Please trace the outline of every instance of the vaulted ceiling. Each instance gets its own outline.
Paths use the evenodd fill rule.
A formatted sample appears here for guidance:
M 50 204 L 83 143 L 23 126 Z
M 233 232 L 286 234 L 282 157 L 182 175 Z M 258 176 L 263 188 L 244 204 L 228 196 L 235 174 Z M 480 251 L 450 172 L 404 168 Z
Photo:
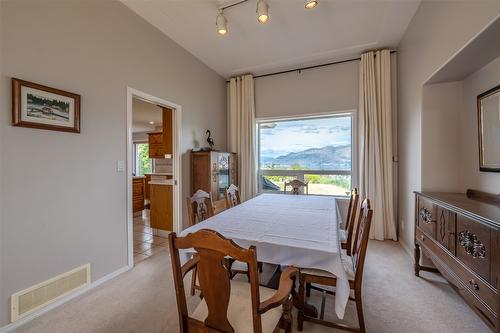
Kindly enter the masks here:
M 217 35 L 215 23 L 218 7 L 225 1 L 207 0 L 189 0 L 149 1 L 122 0 L 123 3 L 221 75 L 225 77 L 243 73 L 251 73 L 258 74 L 356 57 L 365 50 L 397 46 L 420 3 L 420 0 L 366 1 L 353 0 L 347 1 L 319 0 L 319 5 L 311 10 L 304 9 L 304 0 L 269 0 L 269 21 L 265 24 L 258 23 L 256 19 L 256 0 L 251 0 L 225 10 L 225 15 L 228 21 L 228 34 L 224 36 Z

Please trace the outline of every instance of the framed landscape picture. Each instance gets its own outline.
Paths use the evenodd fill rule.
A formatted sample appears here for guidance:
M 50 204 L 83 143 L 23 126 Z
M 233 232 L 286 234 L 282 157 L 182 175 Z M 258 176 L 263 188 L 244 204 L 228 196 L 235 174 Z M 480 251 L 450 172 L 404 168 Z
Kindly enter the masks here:
M 13 120 L 13 125 L 16 126 L 80 133 L 80 95 L 18 79 L 12 77 L 12 102 L 13 108 L 12 112 Z

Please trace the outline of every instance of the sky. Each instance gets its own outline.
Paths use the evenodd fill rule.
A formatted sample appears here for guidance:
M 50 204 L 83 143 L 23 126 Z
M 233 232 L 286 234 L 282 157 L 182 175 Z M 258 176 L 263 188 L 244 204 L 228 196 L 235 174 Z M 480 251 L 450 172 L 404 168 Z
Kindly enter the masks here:
M 296 120 L 260 123 L 260 135 L 261 145 L 260 149 L 261 153 L 261 157 L 276 157 L 285 155 L 291 152 L 297 152 L 312 148 L 318 148 L 332 145 L 333 146 L 351 144 L 351 116 L 336 117 L 322 118 L 317 118 L 302 120 Z

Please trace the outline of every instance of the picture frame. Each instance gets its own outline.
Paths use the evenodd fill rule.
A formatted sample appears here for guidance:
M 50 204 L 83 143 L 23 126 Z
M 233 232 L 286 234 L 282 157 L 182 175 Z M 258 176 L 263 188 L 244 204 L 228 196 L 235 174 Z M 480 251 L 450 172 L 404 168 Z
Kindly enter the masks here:
M 485 172 L 500 172 L 500 89 L 500 85 L 497 86 L 477 96 L 478 128 L 479 154 L 479 163 L 480 171 Z
M 15 78 L 12 78 L 12 125 L 15 126 L 58 131 L 80 133 L 80 95 Z

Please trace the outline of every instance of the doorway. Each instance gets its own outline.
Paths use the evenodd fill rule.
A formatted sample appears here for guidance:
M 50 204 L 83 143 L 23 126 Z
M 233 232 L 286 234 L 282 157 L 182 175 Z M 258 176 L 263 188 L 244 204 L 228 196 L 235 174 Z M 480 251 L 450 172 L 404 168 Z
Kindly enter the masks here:
M 159 252 L 166 250 L 168 234 L 173 231 L 177 232 L 181 230 L 182 207 L 180 198 L 181 180 L 180 154 L 181 106 L 171 102 L 131 88 L 127 88 L 127 205 L 128 263 L 129 267 Z

